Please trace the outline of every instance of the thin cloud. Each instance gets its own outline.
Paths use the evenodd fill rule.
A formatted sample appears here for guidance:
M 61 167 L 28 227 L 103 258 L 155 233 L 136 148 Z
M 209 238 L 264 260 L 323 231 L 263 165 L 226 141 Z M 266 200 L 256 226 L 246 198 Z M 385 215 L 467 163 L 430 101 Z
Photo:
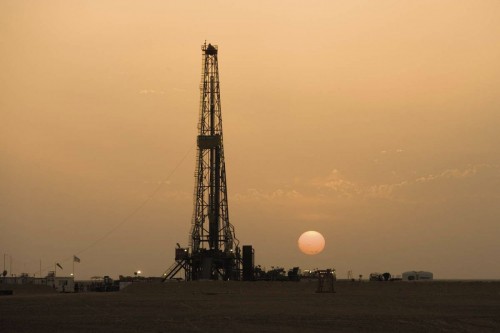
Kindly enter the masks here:
M 165 91 L 161 90 L 147 89 L 143 89 L 139 91 L 140 96 L 141 95 L 164 95 L 165 93 Z
M 244 193 L 235 194 L 235 200 L 245 202 L 278 203 L 292 206 L 311 207 L 323 205 L 358 203 L 369 200 L 383 200 L 406 204 L 425 203 L 437 203 L 445 201 L 462 200 L 469 197 L 500 197 L 500 192 L 495 187 L 500 184 L 500 166 L 479 164 L 463 168 L 451 168 L 438 173 L 400 181 L 395 183 L 364 185 L 347 178 L 337 169 L 332 170 L 326 177 L 308 180 L 292 181 L 294 189 L 277 189 L 268 191 L 254 188 L 247 189 Z M 311 214 L 307 219 L 315 219 Z
M 486 189 L 480 187 L 484 180 L 500 179 L 500 167 L 495 165 L 483 164 L 477 164 L 461 169 L 456 168 L 448 169 L 436 174 L 431 174 L 413 179 L 391 184 L 383 184 L 375 185 L 365 188 L 363 192 L 366 196 L 402 201 L 410 201 L 435 200 L 436 196 L 451 198 L 460 195 L 478 195 L 478 193 L 484 195 L 497 195 L 500 193 L 486 193 Z
M 155 184 L 159 185 L 161 184 L 170 185 L 171 183 L 171 181 L 169 180 L 158 180 L 154 181 L 150 180 L 146 180 L 142 183 L 147 184 Z
M 298 191 L 293 189 L 289 190 L 278 189 L 268 192 L 259 190 L 252 188 L 246 190 L 246 192 L 242 193 L 237 193 L 234 198 L 239 201 L 267 201 L 283 199 L 296 199 L 302 197 L 302 196 Z

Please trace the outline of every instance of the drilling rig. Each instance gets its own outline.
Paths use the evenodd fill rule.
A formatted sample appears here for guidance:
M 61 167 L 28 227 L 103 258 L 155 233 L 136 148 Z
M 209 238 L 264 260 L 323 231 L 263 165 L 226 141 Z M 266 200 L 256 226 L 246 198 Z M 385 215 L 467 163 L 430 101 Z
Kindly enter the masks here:
M 197 142 L 197 155 L 195 175 L 194 206 L 189 242 L 189 247 L 183 248 L 178 243 L 175 252 L 175 262 L 163 275 L 164 280 L 171 279 L 180 271 L 184 269 L 186 281 L 203 279 L 222 280 L 240 280 L 242 259 L 239 243 L 235 236 L 234 228 L 229 219 L 226 174 L 224 155 L 218 63 L 218 46 L 206 43 L 202 45 L 202 71 L 200 89 L 200 107 Z

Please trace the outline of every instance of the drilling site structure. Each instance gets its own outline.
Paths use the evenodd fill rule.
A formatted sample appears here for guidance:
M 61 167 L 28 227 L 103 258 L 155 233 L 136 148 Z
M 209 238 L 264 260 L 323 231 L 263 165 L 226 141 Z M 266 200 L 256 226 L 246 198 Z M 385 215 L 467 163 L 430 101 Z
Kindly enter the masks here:
M 200 89 L 200 107 L 197 142 L 197 156 L 195 176 L 194 201 L 194 209 L 188 248 L 183 248 L 178 244 L 175 253 L 175 263 L 164 273 L 164 280 L 173 278 L 179 271 L 184 270 L 186 280 L 214 279 L 221 280 L 240 280 L 242 271 L 241 267 L 242 259 L 238 241 L 235 236 L 234 228 L 229 219 L 226 174 L 224 157 L 218 61 L 218 47 L 207 43 L 202 46 L 202 71 Z

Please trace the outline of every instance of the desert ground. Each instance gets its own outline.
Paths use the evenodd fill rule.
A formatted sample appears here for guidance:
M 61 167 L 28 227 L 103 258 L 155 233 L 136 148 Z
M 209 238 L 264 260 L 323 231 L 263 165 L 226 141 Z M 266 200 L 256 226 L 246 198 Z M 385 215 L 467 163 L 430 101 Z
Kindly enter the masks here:
M 200 282 L 136 283 L 119 292 L 62 294 L 56 293 L 47 287 L 23 286 L 14 286 L 14 296 L 0 296 L 0 332 L 236 332 L 329 332 L 333 331 L 350 332 L 399 331 L 412 332 L 442 331 L 451 332 L 500 332 L 500 281 L 489 281 L 365 282 L 337 281 L 335 293 L 316 293 L 317 281 L 285 282 L 236 282 L 204 281 Z M 7 285 L 0 285 L 5 290 Z

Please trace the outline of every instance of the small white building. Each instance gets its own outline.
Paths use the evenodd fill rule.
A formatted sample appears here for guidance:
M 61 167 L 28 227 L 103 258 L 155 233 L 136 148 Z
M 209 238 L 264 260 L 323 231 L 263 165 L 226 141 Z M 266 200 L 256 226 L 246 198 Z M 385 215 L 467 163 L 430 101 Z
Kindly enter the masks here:
M 59 292 L 68 292 L 72 293 L 75 291 L 74 278 L 75 277 L 60 277 L 48 276 L 46 279 L 46 285 L 52 287 Z
M 402 280 L 405 281 L 410 281 L 429 280 L 433 280 L 433 274 L 432 272 L 422 271 L 409 271 L 402 273 Z
M 52 274 L 50 274 L 44 278 L 39 278 L 31 277 L 26 274 L 21 274 L 21 276 L 4 277 L 0 277 L 0 284 L 11 285 L 45 285 L 51 287 L 59 292 L 71 292 L 71 293 L 75 291 L 75 285 L 73 276 L 67 277 L 56 277 Z

